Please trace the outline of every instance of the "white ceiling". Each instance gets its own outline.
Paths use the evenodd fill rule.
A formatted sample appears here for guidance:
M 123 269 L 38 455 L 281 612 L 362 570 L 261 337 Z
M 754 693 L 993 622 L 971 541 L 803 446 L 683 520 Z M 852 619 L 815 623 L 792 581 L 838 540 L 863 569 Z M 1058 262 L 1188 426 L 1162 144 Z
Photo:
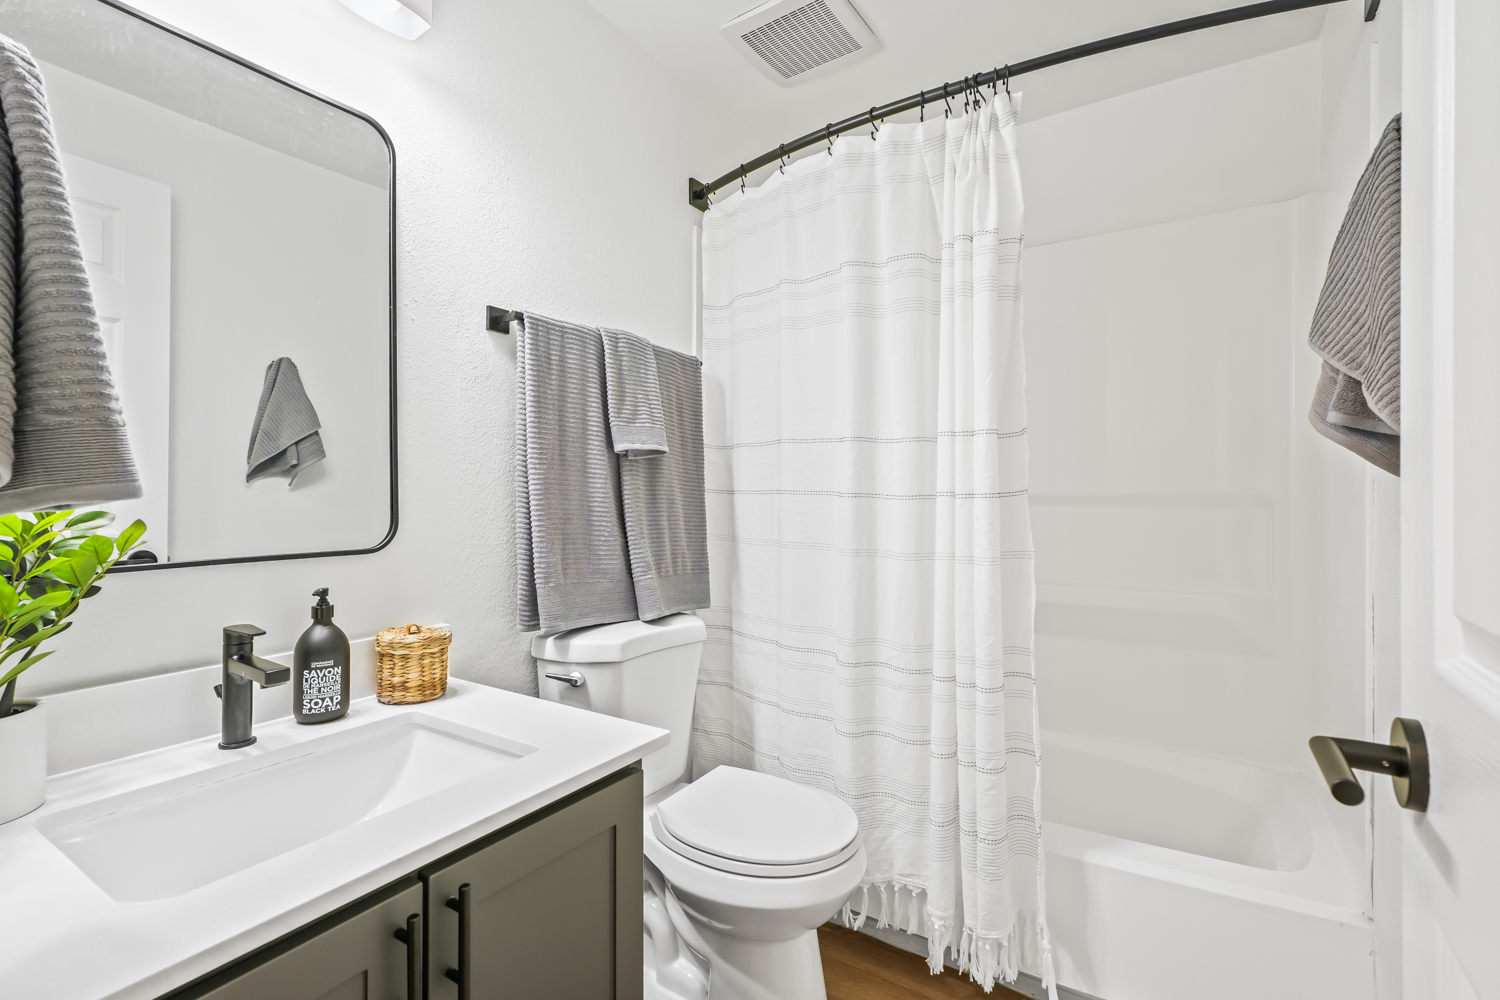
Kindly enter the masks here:
M 592 5 L 693 91 L 719 116 L 736 121 L 746 160 L 777 144 L 867 108 L 987 69 L 1119 33 L 1234 6 L 1248 0 L 852 0 L 883 45 L 881 50 L 825 77 L 783 88 L 766 78 L 722 37 L 720 24 L 758 5 L 757 0 L 588 0 Z M 1313 40 L 1322 28 L 1324 8 L 1312 8 L 1188 34 L 1086 59 L 1019 78 L 1012 89 L 1025 91 L 1023 120 L 1032 120 L 1123 93 Z M 704 164 L 701 177 L 727 171 L 733 164 Z

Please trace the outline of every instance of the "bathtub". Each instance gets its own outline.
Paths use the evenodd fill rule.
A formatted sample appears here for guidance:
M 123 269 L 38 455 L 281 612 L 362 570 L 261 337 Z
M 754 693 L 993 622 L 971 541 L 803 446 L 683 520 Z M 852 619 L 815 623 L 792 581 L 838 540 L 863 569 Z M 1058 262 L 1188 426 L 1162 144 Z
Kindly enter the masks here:
M 1374 997 L 1373 926 L 1368 914 L 1369 872 L 1360 825 L 1364 813 L 1338 806 L 1316 779 L 1293 771 L 1066 733 L 1044 731 L 1042 761 L 1048 920 L 1059 983 L 1105 1000 L 1366 1000 Z

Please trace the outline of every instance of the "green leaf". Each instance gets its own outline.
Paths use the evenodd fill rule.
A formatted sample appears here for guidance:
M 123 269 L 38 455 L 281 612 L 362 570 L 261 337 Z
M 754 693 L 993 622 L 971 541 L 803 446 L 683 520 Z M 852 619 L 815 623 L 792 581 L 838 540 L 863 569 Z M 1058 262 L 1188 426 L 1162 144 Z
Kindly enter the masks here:
M 66 528 L 70 530 L 86 528 L 90 531 L 98 531 L 112 524 L 115 518 L 114 514 L 108 511 L 97 510 L 85 512 L 74 517 L 67 522 Z
M 25 536 L 26 531 L 21 519 L 13 514 L 0 516 L 0 534 L 7 538 L 20 539 Z
M 69 563 L 68 559 L 60 557 L 54 557 L 39 565 L 32 568 L 27 576 L 35 576 L 52 573 L 57 566 L 62 564 Z
M 99 564 L 91 554 L 81 549 L 67 554 L 65 562 L 51 571 L 56 578 L 74 587 L 83 588 L 91 585 L 99 570 Z
M 80 600 L 83 599 L 91 598 L 102 592 L 102 587 L 95 585 L 90 587 L 80 595 Z
M 144 521 L 137 519 L 121 532 L 116 541 L 116 547 L 122 556 L 139 543 L 146 530 Z
M 0 615 L 7 619 L 15 612 L 19 604 L 19 597 L 13 587 L 6 581 L 0 579 Z
M 27 636 L 12 643 L 0 656 L 0 664 L 11 658 L 15 653 L 34 648 L 43 642 L 70 628 L 73 622 L 67 621 L 59 623 L 47 628 L 35 629 Z
M 95 534 L 85 539 L 80 547 L 81 551 L 89 553 L 98 565 L 102 566 L 106 565 L 114 554 L 115 544 L 114 540 L 104 535 Z
M 0 679 L 0 688 L 30 667 L 49 656 L 56 651 L 48 651 L 44 653 L 38 653 L 23 660 L 17 664 Z
M 32 532 L 44 530 L 70 517 L 75 512 L 71 510 L 63 510 L 61 511 L 51 512 L 39 517 Z M 40 515 L 44 512 L 36 512 Z
M 32 602 L 17 613 L 13 620 L 15 627 L 19 629 L 31 624 L 44 616 L 55 613 L 58 609 L 59 605 L 40 605 L 36 602 Z M 65 603 L 71 600 L 70 596 L 65 595 Z

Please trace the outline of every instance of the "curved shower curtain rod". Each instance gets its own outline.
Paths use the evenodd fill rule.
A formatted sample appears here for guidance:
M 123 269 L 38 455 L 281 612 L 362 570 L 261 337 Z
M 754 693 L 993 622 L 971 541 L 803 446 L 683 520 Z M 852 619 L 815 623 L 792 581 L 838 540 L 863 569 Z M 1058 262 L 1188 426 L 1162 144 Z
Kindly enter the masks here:
M 782 160 L 789 154 L 832 140 L 834 136 L 859 128 L 874 126 L 880 119 L 972 92 L 983 86 L 1007 85 L 1012 77 L 1113 50 L 1194 31 L 1285 12 L 1337 3 L 1343 0 L 1266 0 L 1261 2 L 1179 20 L 1110 37 L 1008 65 L 871 109 L 781 145 L 708 183 L 689 177 L 689 203 L 703 212 L 710 207 L 709 196 L 734 182 L 742 183 L 749 173 Z M 1373 21 L 1381 0 L 1365 0 L 1365 21 Z

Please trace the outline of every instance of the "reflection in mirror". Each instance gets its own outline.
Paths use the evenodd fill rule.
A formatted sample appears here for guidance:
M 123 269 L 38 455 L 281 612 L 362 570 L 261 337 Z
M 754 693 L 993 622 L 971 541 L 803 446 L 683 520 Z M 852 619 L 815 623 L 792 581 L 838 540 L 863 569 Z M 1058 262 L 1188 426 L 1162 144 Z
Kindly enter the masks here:
M 26 45 L 41 66 L 100 322 L 144 489 L 143 498 L 112 505 L 119 527 L 141 517 L 149 526 L 147 548 L 164 564 L 366 550 L 385 544 L 395 527 L 392 367 L 392 155 L 375 123 L 101 0 L 0 0 L 0 32 Z

